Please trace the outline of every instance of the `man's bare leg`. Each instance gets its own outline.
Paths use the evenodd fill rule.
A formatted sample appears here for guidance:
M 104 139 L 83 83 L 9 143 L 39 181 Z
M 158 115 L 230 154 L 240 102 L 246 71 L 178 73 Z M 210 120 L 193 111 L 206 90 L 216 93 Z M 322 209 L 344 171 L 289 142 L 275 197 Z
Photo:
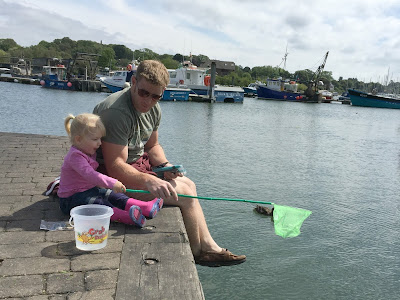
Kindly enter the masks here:
M 181 210 L 193 255 L 196 256 L 205 251 L 219 252 L 222 250 L 213 239 L 208 229 L 202 208 L 197 198 L 192 198 L 180 197 L 178 202 L 170 199 L 164 199 L 164 204 L 178 206 Z M 192 195 L 197 196 L 194 183 L 189 179 L 185 177 L 179 177 L 171 183 L 175 188 L 178 194 Z
M 214 241 L 208 229 L 203 211 L 198 199 L 194 198 L 179 197 L 178 201 L 171 199 L 164 199 L 164 204 L 167 205 L 176 206 L 180 208 L 192 251 L 193 255 L 195 256 L 199 255 L 201 251 L 208 251 L 217 252 L 221 251 L 221 247 Z M 186 177 L 178 177 L 175 179 L 170 181 L 178 194 L 191 195 L 195 196 L 197 195 L 195 183 Z M 151 200 L 155 197 L 148 194 L 138 193 L 130 194 L 130 196 L 136 199 L 147 201 Z

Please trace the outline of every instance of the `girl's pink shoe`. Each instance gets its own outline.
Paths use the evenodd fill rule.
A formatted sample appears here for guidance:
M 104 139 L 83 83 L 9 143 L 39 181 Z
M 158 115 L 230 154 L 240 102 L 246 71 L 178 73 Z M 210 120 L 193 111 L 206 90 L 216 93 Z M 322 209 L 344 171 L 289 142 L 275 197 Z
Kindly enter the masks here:
M 163 199 L 161 198 L 157 198 L 152 201 L 156 200 L 153 204 L 153 205 L 149 213 L 148 219 L 149 218 L 154 218 L 159 211 L 160 211 L 163 206 Z
M 144 226 L 146 219 L 142 213 L 141 208 L 135 205 L 132 205 L 129 210 L 129 215 L 135 225 L 141 228 Z

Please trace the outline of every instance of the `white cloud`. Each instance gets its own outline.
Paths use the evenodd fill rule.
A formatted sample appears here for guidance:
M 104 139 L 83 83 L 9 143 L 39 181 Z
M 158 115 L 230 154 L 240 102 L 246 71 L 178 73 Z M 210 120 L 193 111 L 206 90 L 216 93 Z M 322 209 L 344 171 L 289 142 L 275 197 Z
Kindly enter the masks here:
M 251 67 L 265 65 L 279 65 L 288 45 L 287 69 L 291 72 L 305 68 L 316 69 L 326 51 L 330 51 L 325 70 L 332 71 L 336 80 L 339 76 L 377 80 L 385 75 L 390 66 L 394 78 L 400 77 L 400 54 L 398 50 L 400 43 L 400 5 L 398 1 L 388 0 L 383 3 L 375 0 L 358 0 L 292 1 L 284 0 L 279 2 L 259 0 L 243 1 L 235 0 L 169 1 L 165 0 L 131 1 L 124 0 L 91 2 L 83 1 L 57 1 L 43 0 L 39 1 L 25 0 L 17 3 L 7 0 L 0 0 L 0 38 L 12 38 L 18 43 L 24 46 L 35 44 L 42 40 L 50 41 L 67 36 L 75 40 L 84 39 L 103 42 L 124 44 L 132 49 L 148 48 L 158 53 L 168 53 L 203 54 L 215 59 L 234 61 L 238 65 Z

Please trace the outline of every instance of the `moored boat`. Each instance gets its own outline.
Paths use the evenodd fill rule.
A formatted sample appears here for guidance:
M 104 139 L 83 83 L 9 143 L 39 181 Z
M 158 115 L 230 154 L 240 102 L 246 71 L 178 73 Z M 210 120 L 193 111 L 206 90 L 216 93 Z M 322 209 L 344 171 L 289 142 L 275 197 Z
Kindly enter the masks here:
M 8 68 L 0 68 L 0 77 L 6 77 L 11 78 L 12 76 L 11 70 Z
M 181 67 L 177 69 L 173 70 L 168 70 L 170 77 L 170 84 L 168 88 L 176 87 L 181 88 L 186 88 L 191 90 L 195 96 L 203 96 L 203 98 L 209 95 L 211 81 L 211 75 L 207 73 L 208 69 L 204 68 L 199 68 L 191 63 L 190 61 L 185 61 Z M 213 96 L 216 102 L 243 102 L 244 96 L 244 90 L 240 87 L 233 87 L 229 86 L 215 85 L 213 89 Z
M 161 100 L 170 101 L 187 101 L 189 100 L 189 96 L 191 92 L 191 90 L 187 88 L 177 87 L 167 87 L 164 92 Z
M 60 64 L 55 66 L 43 66 L 42 77 L 40 83 L 44 88 L 48 88 L 66 90 L 76 90 L 77 88 L 75 84 L 71 81 L 67 73 L 65 65 Z
M 400 98 L 392 96 L 388 97 L 386 96 L 376 95 L 359 91 L 352 89 L 348 89 L 348 93 L 351 101 L 351 105 L 358 106 L 368 107 L 385 108 L 389 108 L 400 109 Z
M 215 100 L 216 102 L 229 103 L 239 103 L 243 102 L 244 96 L 244 91 L 241 87 L 237 87 L 219 86 L 219 85 L 214 87 L 214 94 Z
M 252 97 L 257 96 L 257 83 L 250 83 L 247 87 L 243 87 L 244 93 L 245 96 Z
M 113 93 L 121 90 L 126 87 L 130 86 L 129 82 L 126 82 L 127 75 L 128 71 L 115 71 L 112 76 L 104 76 L 99 78 L 100 82 L 104 85 Z
M 296 82 L 288 80 L 284 80 L 281 78 L 276 79 L 267 79 L 266 84 L 257 84 L 257 94 L 259 98 L 270 99 L 275 100 L 298 101 L 303 101 L 304 95 L 296 90 L 298 86 Z
M 210 83 L 210 75 L 206 74 L 208 70 L 203 68 L 198 68 L 193 64 L 189 61 L 185 61 L 180 68 L 173 70 L 170 69 L 168 70 L 170 78 L 170 84 L 169 86 L 173 87 L 177 87 L 184 86 L 192 90 L 195 94 L 200 95 L 207 95 Z

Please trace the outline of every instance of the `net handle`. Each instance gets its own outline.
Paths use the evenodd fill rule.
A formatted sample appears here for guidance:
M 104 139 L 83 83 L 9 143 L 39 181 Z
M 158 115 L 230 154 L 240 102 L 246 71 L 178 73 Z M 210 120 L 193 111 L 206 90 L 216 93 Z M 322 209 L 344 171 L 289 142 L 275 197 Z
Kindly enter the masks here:
M 265 204 L 269 205 L 273 205 L 275 204 L 271 202 L 259 201 L 254 200 L 238 199 L 226 198 L 212 197 L 196 196 L 180 194 L 176 194 L 180 197 L 193 198 L 194 198 L 206 200 L 213 200 L 228 201 L 245 202 L 250 203 Z M 149 191 L 141 190 L 126 189 L 126 192 L 135 193 L 143 193 L 150 194 L 150 192 Z

